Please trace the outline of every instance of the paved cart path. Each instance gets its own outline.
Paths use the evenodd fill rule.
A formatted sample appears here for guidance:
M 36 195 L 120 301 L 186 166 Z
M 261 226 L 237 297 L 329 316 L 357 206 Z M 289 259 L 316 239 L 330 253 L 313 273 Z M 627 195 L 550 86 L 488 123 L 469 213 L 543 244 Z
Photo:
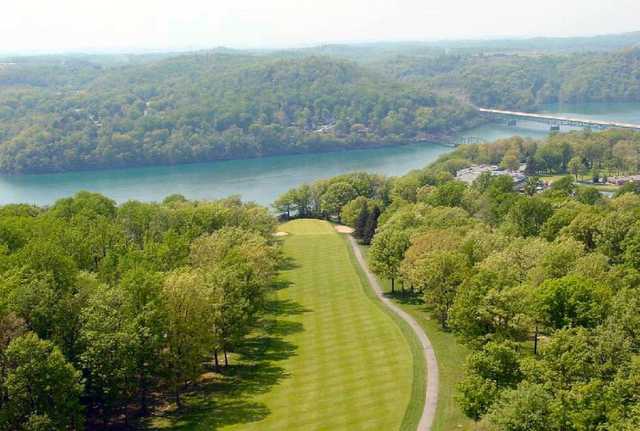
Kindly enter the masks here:
M 431 431 L 435 416 L 438 398 L 439 377 L 438 376 L 438 366 L 436 356 L 430 341 L 426 334 L 416 320 L 395 304 L 392 300 L 385 296 L 382 288 L 378 280 L 375 276 L 369 269 L 366 261 L 355 239 L 349 235 L 349 240 L 357 260 L 379 300 L 401 318 L 408 323 L 418 338 L 423 349 L 427 372 L 426 375 L 426 394 L 425 403 L 417 431 Z

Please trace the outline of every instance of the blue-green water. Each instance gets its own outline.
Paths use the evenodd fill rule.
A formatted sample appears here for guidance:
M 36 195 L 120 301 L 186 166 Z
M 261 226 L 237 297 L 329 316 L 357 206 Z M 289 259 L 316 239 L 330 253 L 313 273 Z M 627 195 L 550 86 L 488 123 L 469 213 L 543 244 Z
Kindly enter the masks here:
M 268 205 L 281 193 L 300 184 L 349 172 L 361 170 L 388 175 L 401 175 L 412 169 L 424 167 L 451 148 L 442 145 L 425 143 L 394 147 L 315 154 L 272 157 L 260 159 L 227 161 L 185 165 L 78 172 L 46 175 L 0 176 L 0 204 L 22 202 L 47 205 L 62 197 L 72 195 L 81 189 L 103 193 L 120 203 L 130 199 L 148 201 L 159 201 L 169 194 L 180 193 L 191 199 L 213 199 L 236 194 L 245 199 Z M 607 119 L 640 124 L 640 103 L 621 104 L 588 104 L 545 107 L 544 111 L 587 118 Z M 462 136 L 474 136 L 489 140 L 507 137 L 517 134 L 540 139 L 548 134 L 548 125 L 533 123 L 519 122 L 516 128 L 497 124 L 490 124 L 465 132 Z

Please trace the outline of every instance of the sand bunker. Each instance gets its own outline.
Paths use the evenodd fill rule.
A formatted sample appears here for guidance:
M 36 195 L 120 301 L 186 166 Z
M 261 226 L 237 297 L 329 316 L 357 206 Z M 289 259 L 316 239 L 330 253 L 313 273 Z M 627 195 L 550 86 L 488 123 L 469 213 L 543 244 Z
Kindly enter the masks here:
M 275 233 L 274 232 L 273 236 L 280 237 L 286 236 L 290 234 L 288 232 L 280 231 L 279 231 Z
M 334 227 L 337 232 L 341 233 L 350 234 L 354 232 L 354 229 L 350 227 L 342 225 L 335 225 Z

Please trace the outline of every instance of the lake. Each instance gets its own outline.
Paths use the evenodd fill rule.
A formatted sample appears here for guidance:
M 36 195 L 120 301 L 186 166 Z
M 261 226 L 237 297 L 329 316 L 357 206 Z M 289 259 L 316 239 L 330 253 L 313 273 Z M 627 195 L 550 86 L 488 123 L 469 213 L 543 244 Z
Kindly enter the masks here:
M 224 161 L 185 165 L 77 172 L 58 174 L 14 176 L 0 176 L 0 204 L 21 202 L 46 205 L 82 190 L 99 192 L 119 202 L 130 200 L 159 201 L 169 194 L 180 193 L 190 199 L 214 199 L 236 194 L 246 200 L 268 205 L 281 193 L 300 184 L 353 171 L 365 171 L 394 176 L 403 174 L 410 170 L 423 167 L 452 148 L 437 144 L 424 143 L 376 149 L 356 150 L 328 153 L 270 157 L 259 159 Z M 640 103 L 591 104 L 546 106 L 542 111 L 591 119 L 615 120 L 632 123 L 640 123 Z M 515 135 L 542 138 L 548 134 L 548 125 L 519 121 L 515 127 L 498 124 L 489 124 L 464 132 L 460 136 L 475 136 L 489 141 Z

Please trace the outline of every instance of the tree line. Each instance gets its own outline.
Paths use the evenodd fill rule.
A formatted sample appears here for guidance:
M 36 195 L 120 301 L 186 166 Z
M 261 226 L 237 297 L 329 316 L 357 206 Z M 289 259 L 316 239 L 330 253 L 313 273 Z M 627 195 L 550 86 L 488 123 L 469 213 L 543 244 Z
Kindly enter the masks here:
M 374 67 L 387 75 L 409 82 L 423 82 L 440 93 L 453 94 L 468 100 L 476 106 L 508 109 L 535 110 L 546 104 L 600 102 L 640 102 L 640 79 L 637 74 L 640 67 L 640 49 L 631 42 L 629 48 L 602 52 L 585 52 L 561 54 L 544 51 L 534 54 L 527 52 L 495 52 L 478 50 L 468 53 L 456 51 L 437 55 L 406 54 L 377 61 Z
M 510 177 L 483 174 L 471 187 L 451 179 L 429 185 L 429 191 L 412 201 L 398 203 L 384 214 L 371 246 L 372 269 L 382 277 L 401 280 L 404 289 L 423 299 L 428 311 L 444 330 L 453 332 L 474 351 L 467 358 L 464 377 L 457 387 L 457 402 L 467 416 L 481 423 L 481 429 L 506 430 L 529 430 L 634 429 L 638 426 L 640 408 L 637 361 L 640 356 L 638 332 L 632 315 L 638 314 L 638 257 L 635 245 L 640 196 L 630 191 L 612 199 L 577 188 L 571 176 L 553 183 L 549 190 L 532 196 L 515 192 Z
M 153 410 L 158 403 L 171 400 L 180 409 L 183 393 L 207 369 L 219 369 L 230 363 L 228 352 L 233 352 L 258 322 L 268 300 L 281 258 L 279 248 L 272 236 L 276 222 L 266 209 L 231 198 L 213 202 L 189 202 L 179 195 L 170 196 L 161 204 L 130 201 L 119 206 L 104 196 L 83 191 L 71 198 L 61 199 L 47 209 L 26 205 L 0 206 L 0 430 L 85 429 L 127 424 Z
M 382 209 L 390 203 L 391 180 L 381 175 L 371 174 L 364 172 L 358 172 L 342 175 L 327 179 L 318 180 L 310 184 L 304 184 L 288 191 L 279 196 L 273 204 L 273 208 L 277 211 L 286 219 L 296 217 L 329 219 L 353 227 L 355 236 L 365 244 L 369 244 L 375 232 Z

